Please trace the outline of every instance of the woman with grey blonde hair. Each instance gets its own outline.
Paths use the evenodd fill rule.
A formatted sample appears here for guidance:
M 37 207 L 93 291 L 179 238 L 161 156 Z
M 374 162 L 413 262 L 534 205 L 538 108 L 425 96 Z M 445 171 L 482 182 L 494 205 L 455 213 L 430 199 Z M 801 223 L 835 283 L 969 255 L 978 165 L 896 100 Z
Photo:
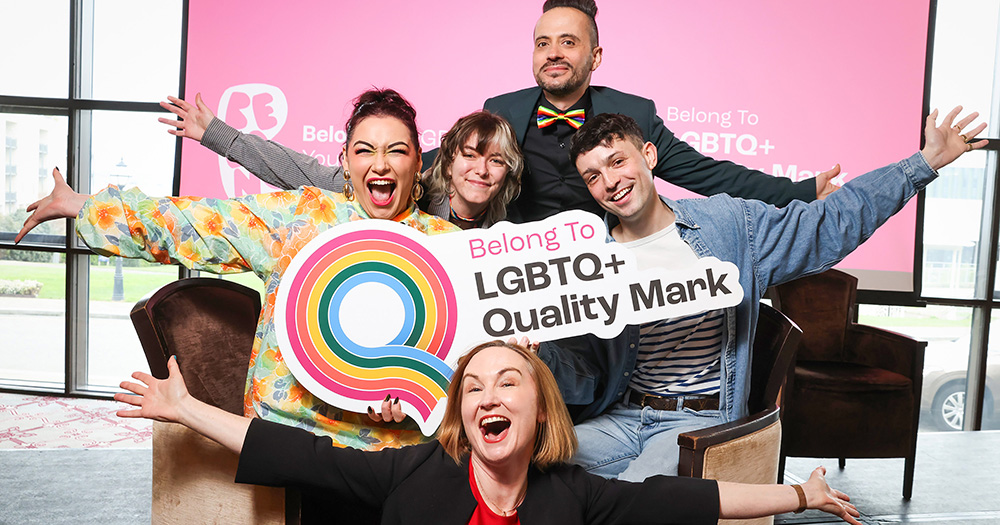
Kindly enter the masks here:
M 514 132 L 509 123 L 501 117 L 486 111 L 478 111 L 459 119 L 444 136 L 439 150 L 427 177 L 428 196 L 421 207 L 430 213 L 445 218 L 463 229 L 491 226 L 505 218 L 508 204 L 519 194 L 523 161 Z

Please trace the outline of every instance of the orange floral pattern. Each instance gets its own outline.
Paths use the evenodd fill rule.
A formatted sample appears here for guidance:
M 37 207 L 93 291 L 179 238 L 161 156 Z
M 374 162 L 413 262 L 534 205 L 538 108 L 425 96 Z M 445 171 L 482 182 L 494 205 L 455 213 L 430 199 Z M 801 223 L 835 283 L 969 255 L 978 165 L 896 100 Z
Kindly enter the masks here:
M 253 272 L 265 282 L 266 295 L 251 354 L 244 404 L 246 414 L 331 436 L 338 445 L 370 450 L 414 444 L 426 440 L 413 423 L 381 425 L 370 420 L 367 415 L 348 412 L 330 406 L 316 398 L 298 383 L 287 369 L 278 348 L 273 316 L 278 286 L 285 270 L 298 251 L 317 235 L 338 224 L 370 218 L 356 202 L 345 200 L 341 194 L 310 187 L 289 191 L 247 196 L 226 200 L 192 197 L 149 198 L 137 189 L 123 191 L 114 185 L 91 197 L 80 213 L 77 222 L 78 235 L 98 254 L 140 258 L 153 262 L 182 264 L 188 268 L 216 273 Z M 454 231 L 458 228 L 443 220 L 412 207 L 393 219 L 430 235 Z

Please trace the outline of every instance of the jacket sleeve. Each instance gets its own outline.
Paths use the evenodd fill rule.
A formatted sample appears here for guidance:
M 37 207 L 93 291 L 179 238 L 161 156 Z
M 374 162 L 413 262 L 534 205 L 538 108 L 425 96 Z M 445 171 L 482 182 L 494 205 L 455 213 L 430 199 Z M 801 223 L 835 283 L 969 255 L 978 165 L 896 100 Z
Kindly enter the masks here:
M 677 137 L 665 126 L 663 121 L 656 113 L 655 103 L 648 101 L 650 106 L 648 114 L 652 120 L 648 123 L 650 131 L 649 141 L 657 146 L 658 160 L 653 172 L 655 176 L 696 193 L 707 196 L 723 193 L 736 197 L 759 200 L 778 206 L 784 206 L 795 200 L 810 202 L 816 199 L 816 190 L 814 178 L 796 182 L 784 177 L 777 177 L 744 167 L 730 161 L 718 160 L 705 156 Z
M 240 456 L 235 482 L 272 486 L 290 486 L 314 488 L 329 491 L 340 499 L 349 498 L 370 507 L 381 507 L 391 492 L 417 468 L 433 450 L 436 444 L 417 445 L 400 449 L 388 449 L 376 452 L 334 447 L 330 438 L 316 436 L 304 430 L 254 418 L 249 427 Z
M 606 354 L 609 350 L 608 342 L 589 335 L 541 343 L 537 353 L 550 369 L 555 377 L 561 393 L 566 404 L 584 407 L 597 403 L 605 386 L 605 379 L 608 375 Z
M 828 269 L 840 261 L 859 246 L 924 187 L 937 176 L 919 152 L 911 157 L 857 177 L 825 199 L 807 204 L 796 201 L 781 210 L 756 201 L 744 201 L 746 220 L 751 221 L 746 230 L 754 233 L 750 240 L 756 262 L 756 278 L 761 289 Z
M 577 478 L 572 484 L 584 487 L 587 506 L 586 523 L 622 523 L 717 524 L 719 517 L 720 505 L 717 481 L 674 476 L 653 476 L 640 483 L 605 479 L 585 472 L 582 468 L 576 467 L 572 471 Z
M 282 189 L 292 189 L 302 186 L 313 186 L 337 192 L 341 191 L 344 184 L 343 171 L 340 166 L 327 166 L 320 163 L 316 158 L 252 134 L 242 133 L 215 117 L 204 132 L 201 144 L 217 154 L 239 164 L 263 181 Z
M 79 237 L 96 253 L 142 259 L 163 264 L 179 263 L 191 269 L 220 273 L 231 273 L 252 270 L 264 279 L 271 274 L 290 232 L 311 227 L 313 222 L 319 220 L 333 221 L 330 209 L 335 207 L 326 196 L 314 188 L 295 191 L 246 196 L 228 200 L 193 197 L 174 197 L 150 198 L 135 188 L 123 191 L 116 186 L 111 186 L 89 198 L 77 217 L 76 226 Z

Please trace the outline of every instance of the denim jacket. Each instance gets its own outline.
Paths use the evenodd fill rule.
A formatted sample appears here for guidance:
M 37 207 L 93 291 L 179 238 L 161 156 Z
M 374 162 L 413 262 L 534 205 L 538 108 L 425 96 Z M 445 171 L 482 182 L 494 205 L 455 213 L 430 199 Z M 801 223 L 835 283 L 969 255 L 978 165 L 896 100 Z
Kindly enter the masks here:
M 724 420 L 729 421 L 745 416 L 749 391 L 751 346 L 757 321 L 758 305 L 768 287 L 829 269 L 867 239 L 921 189 L 938 176 L 918 152 L 906 159 L 857 177 L 825 199 L 807 203 L 796 201 L 781 209 L 758 201 L 733 198 L 723 194 L 708 198 L 673 201 L 660 197 L 674 213 L 679 234 L 699 257 L 711 256 L 734 263 L 739 270 L 744 297 L 737 307 L 727 309 L 722 344 L 720 411 Z M 596 416 L 623 397 L 635 368 L 639 339 L 639 326 L 628 326 L 617 338 L 604 340 L 588 335 L 541 344 L 538 353 L 554 373 L 564 398 L 577 422 Z M 605 220 L 609 232 L 619 221 L 609 213 Z

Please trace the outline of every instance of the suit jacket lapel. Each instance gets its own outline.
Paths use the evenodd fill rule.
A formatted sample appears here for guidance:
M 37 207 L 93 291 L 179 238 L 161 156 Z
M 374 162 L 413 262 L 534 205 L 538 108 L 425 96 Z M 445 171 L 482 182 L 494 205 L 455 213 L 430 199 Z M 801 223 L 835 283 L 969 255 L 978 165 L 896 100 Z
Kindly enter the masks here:
M 535 107 L 538 99 L 541 93 L 541 89 L 536 87 L 525 91 L 523 96 L 514 101 L 510 109 L 510 122 L 517 136 L 518 145 L 523 146 L 527 129 L 530 124 L 534 122 L 535 118 Z

